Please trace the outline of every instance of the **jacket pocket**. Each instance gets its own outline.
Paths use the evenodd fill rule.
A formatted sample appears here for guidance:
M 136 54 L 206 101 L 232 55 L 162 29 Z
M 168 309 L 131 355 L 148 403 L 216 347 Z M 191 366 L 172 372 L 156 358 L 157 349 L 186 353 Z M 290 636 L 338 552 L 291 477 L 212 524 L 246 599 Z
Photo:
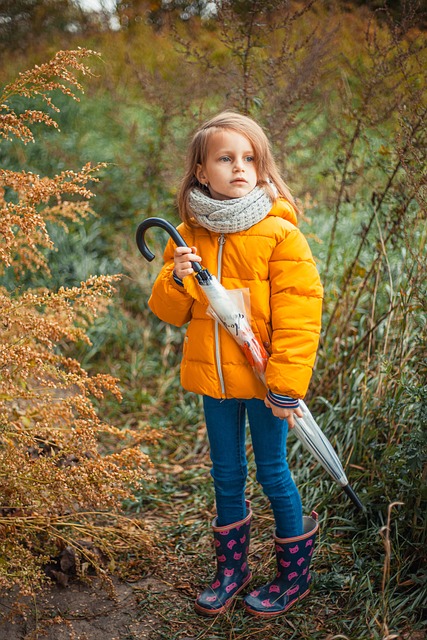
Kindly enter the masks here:
M 261 320 L 258 321 L 256 321 L 256 324 L 261 342 L 269 354 L 271 354 L 271 343 L 272 333 L 271 324 Z

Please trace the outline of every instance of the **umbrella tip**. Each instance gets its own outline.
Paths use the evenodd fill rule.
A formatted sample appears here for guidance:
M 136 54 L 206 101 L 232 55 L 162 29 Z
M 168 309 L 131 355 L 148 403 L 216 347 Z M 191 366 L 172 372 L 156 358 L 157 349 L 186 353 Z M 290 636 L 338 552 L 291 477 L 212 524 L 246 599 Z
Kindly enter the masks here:
M 350 485 L 351 484 L 346 484 L 343 488 L 344 491 L 358 509 L 365 512 L 366 508 Z

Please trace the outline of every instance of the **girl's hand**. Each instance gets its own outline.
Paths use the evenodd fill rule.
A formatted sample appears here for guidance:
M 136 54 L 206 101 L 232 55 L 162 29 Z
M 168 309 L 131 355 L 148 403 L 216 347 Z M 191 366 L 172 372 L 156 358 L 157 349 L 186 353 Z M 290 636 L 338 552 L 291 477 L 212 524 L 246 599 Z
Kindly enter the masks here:
M 174 272 L 177 277 L 182 280 L 186 276 L 193 274 L 192 262 L 201 262 L 201 257 L 197 255 L 197 251 L 196 247 L 176 247 L 174 254 Z M 191 260 L 188 258 L 191 254 Z
M 264 400 L 266 407 L 271 409 L 274 416 L 280 419 L 286 419 L 288 423 L 288 427 L 291 429 L 295 427 L 293 415 L 300 417 L 304 417 L 301 408 L 291 409 L 282 408 L 272 404 L 267 397 Z

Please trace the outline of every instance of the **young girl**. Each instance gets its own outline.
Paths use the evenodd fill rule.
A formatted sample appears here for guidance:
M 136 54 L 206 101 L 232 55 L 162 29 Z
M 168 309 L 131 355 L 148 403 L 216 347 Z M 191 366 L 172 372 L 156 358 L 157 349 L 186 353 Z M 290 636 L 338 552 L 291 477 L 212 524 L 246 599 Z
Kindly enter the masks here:
M 245 437 L 247 413 L 257 471 L 256 476 L 270 502 L 275 521 L 274 538 L 278 571 L 271 581 L 247 594 L 244 603 L 248 613 L 265 617 L 279 616 L 299 599 L 308 594 L 310 577 L 308 570 L 318 525 L 316 513 L 303 517 L 300 497 L 286 462 L 286 443 L 288 427 L 293 428 L 293 415 L 302 416 L 298 400 L 306 395 L 318 344 L 321 318 L 322 286 L 307 242 L 297 227 L 296 206 L 288 188 L 280 177 L 263 130 L 251 118 L 232 112 L 223 112 L 205 123 L 194 136 L 189 151 L 186 171 L 179 194 L 179 210 L 183 223 L 177 228 L 189 246 L 178 248 L 169 240 L 164 255 L 165 264 L 155 282 L 149 304 L 153 312 L 163 321 L 179 326 L 189 323 L 184 341 L 180 380 L 185 389 L 202 395 L 211 455 L 217 514 L 212 524 L 218 568 L 213 581 L 197 598 L 194 609 L 202 615 L 216 615 L 226 611 L 233 599 L 250 581 L 251 573 L 247 561 L 252 513 L 245 495 L 247 468 Z M 256 376 L 237 343 L 207 312 L 208 305 L 193 277 L 192 263 L 203 260 L 203 264 L 228 289 L 250 289 L 251 328 L 270 354 L 266 371 L 267 389 Z

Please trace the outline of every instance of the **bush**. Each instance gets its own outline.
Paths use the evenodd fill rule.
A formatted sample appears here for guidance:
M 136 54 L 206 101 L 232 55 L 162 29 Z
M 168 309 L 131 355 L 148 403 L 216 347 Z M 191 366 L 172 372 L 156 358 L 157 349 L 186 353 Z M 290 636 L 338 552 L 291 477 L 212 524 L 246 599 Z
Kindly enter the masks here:
M 12 268 L 14 276 L 8 287 L 0 287 L 0 323 L 2 334 L 0 357 L 0 521 L 1 539 L 0 588 L 9 589 L 16 585 L 22 593 L 32 593 L 45 579 L 44 565 L 53 557 L 58 557 L 66 548 L 74 554 L 73 570 L 82 574 L 90 563 L 102 574 L 117 552 L 140 552 L 142 557 L 149 555 L 148 536 L 139 523 L 126 517 L 121 510 L 122 501 L 132 495 L 132 488 L 148 476 L 151 463 L 139 444 L 149 436 L 143 431 L 120 430 L 103 422 L 93 404 L 111 393 L 118 402 L 121 396 L 116 379 L 105 373 L 90 376 L 68 352 L 70 345 L 89 341 L 87 332 L 96 317 L 106 309 L 114 292 L 118 275 L 91 276 L 77 286 L 30 288 L 31 275 L 49 269 L 45 250 L 53 247 L 48 225 L 75 225 L 92 213 L 88 202 L 93 194 L 88 186 L 97 181 L 96 174 L 103 165 L 92 166 L 89 162 L 79 171 L 65 170 L 51 178 L 26 171 L 0 170 L 0 206 L 1 214 L 0 257 L 3 274 Z M 58 110 L 50 97 L 54 90 L 78 101 L 76 91 L 82 89 L 76 74 L 91 75 L 83 60 L 94 53 L 84 49 L 57 53 L 51 61 L 19 75 L 18 79 L 4 88 L 0 100 L 0 134 L 5 139 L 15 138 L 25 144 L 34 141 L 31 125 L 38 122 L 55 128 L 55 120 L 39 106 L 17 110 L 12 104 L 17 99 L 37 100 L 53 111 Z M 19 285 L 25 276 L 25 286 Z

